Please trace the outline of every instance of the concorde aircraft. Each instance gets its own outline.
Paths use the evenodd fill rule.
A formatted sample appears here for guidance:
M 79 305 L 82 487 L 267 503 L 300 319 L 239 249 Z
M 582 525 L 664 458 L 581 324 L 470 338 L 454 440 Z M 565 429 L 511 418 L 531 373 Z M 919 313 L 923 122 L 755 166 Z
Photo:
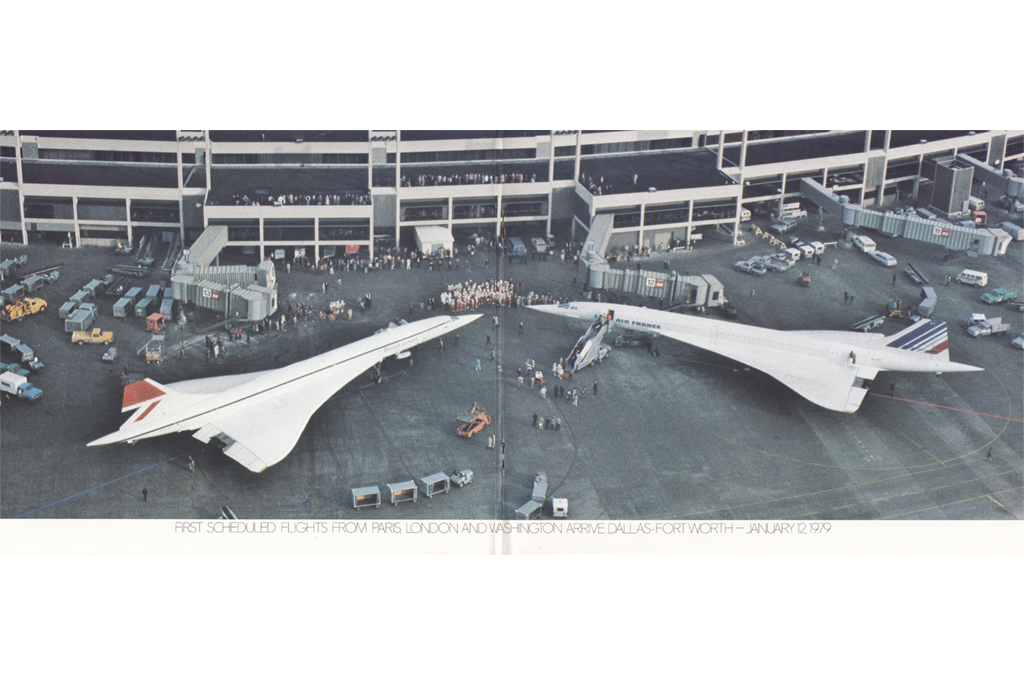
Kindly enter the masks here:
M 125 386 L 122 411 L 135 410 L 118 431 L 93 441 L 88 446 L 134 441 L 182 431 L 194 431 L 193 437 L 206 443 L 214 439 L 224 444 L 223 452 L 252 471 L 260 472 L 285 458 L 294 447 L 312 414 L 337 391 L 365 370 L 387 358 L 468 324 L 481 315 L 442 316 L 382 329 L 374 335 L 300 362 L 274 370 L 185 381 L 163 385 L 148 378 Z
M 659 334 L 730 358 L 769 374 L 807 399 L 828 409 L 852 413 L 858 409 L 878 371 L 909 371 L 932 372 L 980 371 L 984 369 L 949 361 L 947 328 L 945 322 L 923 319 L 899 333 L 889 336 L 873 333 L 841 331 L 782 331 L 632 306 L 584 302 L 574 302 L 560 305 L 536 305 L 529 308 L 543 312 L 591 322 L 604 315 L 614 327 Z

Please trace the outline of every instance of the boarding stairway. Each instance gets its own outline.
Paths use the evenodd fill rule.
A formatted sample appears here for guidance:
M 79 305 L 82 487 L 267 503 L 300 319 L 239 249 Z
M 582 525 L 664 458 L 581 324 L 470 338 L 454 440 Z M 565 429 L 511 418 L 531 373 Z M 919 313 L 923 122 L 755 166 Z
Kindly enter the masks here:
M 565 369 L 572 372 L 576 372 L 596 361 L 601 361 L 608 353 L 610 347 L 602 344 L 603 338 L 610 328 L 610 317 L 601 316 L 591 325 L 583 336 L 579 339 L 566 359 Z

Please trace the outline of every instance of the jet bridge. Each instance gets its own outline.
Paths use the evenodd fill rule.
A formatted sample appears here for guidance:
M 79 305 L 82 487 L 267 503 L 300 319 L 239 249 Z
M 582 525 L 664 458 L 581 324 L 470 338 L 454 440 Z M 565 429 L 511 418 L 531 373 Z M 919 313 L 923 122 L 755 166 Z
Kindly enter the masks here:
M 611 324 L 612 318 L 607 312 L 593 322 L 584 335 L 579 339 L 566 359 L 565 369 L 574 372 L 579 371 L 594 362 L 602 360 L 607 354 L 610 348 L 601 343 Z

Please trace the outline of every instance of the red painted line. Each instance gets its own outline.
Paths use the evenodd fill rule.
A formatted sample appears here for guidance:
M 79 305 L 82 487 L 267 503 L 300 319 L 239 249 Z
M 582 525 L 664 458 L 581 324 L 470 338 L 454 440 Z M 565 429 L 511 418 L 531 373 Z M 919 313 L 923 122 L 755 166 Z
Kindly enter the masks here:
M 875 393 L 871 393 L 871 395 L 881 397 L 919 404 L 969 413 L 999 419 L 1024 423 L 1024 419 L 1020 419 L 1000 416 L 969 410 L 919 401 L 903 398 L 897 398 L 890 395 Z

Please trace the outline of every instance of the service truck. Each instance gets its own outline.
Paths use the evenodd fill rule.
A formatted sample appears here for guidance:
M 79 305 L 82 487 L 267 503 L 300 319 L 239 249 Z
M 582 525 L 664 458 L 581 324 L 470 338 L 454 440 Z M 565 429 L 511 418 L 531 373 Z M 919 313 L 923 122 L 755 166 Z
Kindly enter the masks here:
M 95 328 L 90 331 L 75 331 L 72 335 L 71 342 L 81 345 L 86 343 L 95 344 L 100 344 L 109 345 L 112 341 L 113 333 L 109 331 L 103 331 L 99 328 Z
M 985 337 L 996 334 L 1003 335 L 1010 328 L 1009 324 L 1002 323 L 1001 318 L 994 318 L 978 322 L 978 323 L 969 327 L 967 331 L 969 335 L 976 338 L 981 337 Z
M 26 316 L 45 311 L 47 305 L 46 301 L 40 298 L 36 298 L 26 297 L 18 300 L 4 307 L 2 317 L 4 321 L 20 321 Z
M 0 390 L 6 395 L 17 397 L 24 400 L 31 401 L 37 400 L 41 396 L 42 391 L 35 387 L 23 377 L 15 373 L 8 371 L 4 371 L 0 376 Z

